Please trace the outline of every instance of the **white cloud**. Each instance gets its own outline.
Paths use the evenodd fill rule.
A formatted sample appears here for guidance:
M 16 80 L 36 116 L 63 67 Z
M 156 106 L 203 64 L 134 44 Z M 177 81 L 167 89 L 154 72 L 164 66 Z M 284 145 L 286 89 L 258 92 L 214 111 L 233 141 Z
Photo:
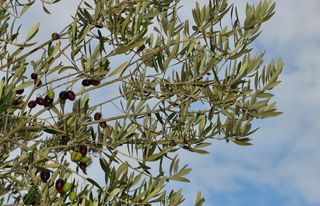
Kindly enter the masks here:
M 265 28 L 267 34 L 265 38 L 269 38 L 271 40 L 279 40 L 279 42 L 285 43 L 298 44 L 304 41 L 309 41 L 319 37 L 320 31 L 320 27 L 316 25 L 318 25 L 320 2 L 315 0 L 306 1 L 290 0 L 285 0 L 281 1 L 276 1 L 277 5 L 276 13 L 274 19 L 270 21 L 271 23 L 267 25 L 266 30 Z

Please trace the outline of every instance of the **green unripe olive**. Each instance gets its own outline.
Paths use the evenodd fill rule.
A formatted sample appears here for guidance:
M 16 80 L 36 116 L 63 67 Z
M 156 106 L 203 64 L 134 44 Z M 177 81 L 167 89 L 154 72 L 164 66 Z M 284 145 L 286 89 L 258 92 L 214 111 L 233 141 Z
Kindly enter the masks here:
M 65 192 L 65 193 L 71 190 L 72 186 L 72 184 L 70 183 L 65 183 L 63 187 L 63 192 Z
M 80 162 L 85 164 L 88 165 L 91 163 L 91 159 L 89 157 L 85 156 L 83 156 L 82 158 L 81 156 Z
M 79 152 L 72 152 L 71 156 L 71 160 L 74 162 L 79 162 L 82 158 L 82 154 Z
M 47 92 L 49 93 L 47 94 L 50 99 L 54 99 L 55 95 L 54 91 L 55 90 L 51 89 Z
M 73 191 L 72 190 L 69 194 L 69 198 L 72 203 L 74 200 L 76 200 L 76 196 L 77 196 L 75 192 Z

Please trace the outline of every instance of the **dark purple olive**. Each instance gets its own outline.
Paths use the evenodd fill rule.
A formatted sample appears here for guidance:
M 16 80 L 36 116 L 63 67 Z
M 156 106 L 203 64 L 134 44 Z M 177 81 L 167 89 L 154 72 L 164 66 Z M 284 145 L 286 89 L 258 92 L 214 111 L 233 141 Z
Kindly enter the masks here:
M 67 91 L 61 91 L 59 94 L 59 98 L 62 100 L 64 100 L 68 99 L 68 95 Z
M 60 37 L 61 36 L 57 33 L 52 33 L 51 37 L 53 41 L 54 40 L 58 40 Z
M 44 105 L 45 104 L 45 100 L 41 97 L 40 96 L 36 98 L 36 103 L 39 105 Z
M 49 98 L 49 97 L 47 94 L 44 99 L 44 106 L 47 107 L 51 106 L 53 102 L 53 99 Z
M 79 164 L 80 169 L 86 174 L 86 170 L 87 166 L 85 163 L 81 162 Z
M 65 183 L 66 182 L 62 179 L 58 179 L 55 184 L 55 188 L 57 192 L 61 193 L 63 191 L 63 187 Z
M 101 82 L 100 80 L 96 79 L 92 79 L 91 82 L 92 85 L 95 86 L 99 86 Z
M 67 91 L 67 96 L 69 100 L 74 101 L 76 96 L 74 92 L 72 90 L 68 90 L 70 91 Z
M 48 170 L 43 170 L 42 172 L 41 170 L 40 176 L 42 181 L 46 183 L 49 179 L 50 177 L 50 171 Z
M 48 103 L 52 104 L 54 100 L 47 95 L 46 95 L 44 100 L 47 102 L 50 102 Z
M 38 79 L 38 74 L 36 73 L 32 73 L 31 75 L 31 79 L 36 80 Z
M 96 120 L 96 121 L 101 119 L 102 117 L 101 113 L 100 112 L 96 112 L 94 115 L 94 120 Z
M 82 81 L 82 85 L 86 87 L 86 86 L 90 86 L 92 84 L 92 80 L 90 79 L 85 79 Z
M 103 25 L 99 24 L 96 24 L 95 27 L 99 29 L 103 28 Z
M 24 89 L 19 89 L 21 90 L 17 90 L 16 93 L 16 94 L 20 95 L 24 93 Z
M 14 99 L 12 103 L 13 106 L 18 106 L 20 102 L 19 99 Z
M 107 127 L 107 123 L 105 122 L 100 122 L 99 124 L 101 128 L 106 128 Z
M 79 148 L 79 152 L 83 155 L 81 156 L 86 156 L 87 154 L 87 147 L 83 145 L 82 144 Z
M 35 108 L 37 104 L 36 101 L 32 100 L 28 102 L 28 106 L 30 109 Z

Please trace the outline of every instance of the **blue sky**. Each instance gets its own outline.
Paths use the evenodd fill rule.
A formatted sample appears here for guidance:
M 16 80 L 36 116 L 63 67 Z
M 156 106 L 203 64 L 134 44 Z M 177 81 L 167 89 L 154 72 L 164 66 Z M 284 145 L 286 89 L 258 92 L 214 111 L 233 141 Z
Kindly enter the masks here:
M 272 119 L 257 121 L 256 125 L 262 128 L 252 135 L 254 145 L 250 147 L 243 147 L 223 142 L 213 142 L 209 155 L 196 155 L 189 153 L 182 153 L 181 160 L 194 168 L 190 176 L 192 183 L 187 184 L 177 184 L 176 187 L 183 187 L 186 201 L 183 205 L 192 205 L 196 192 L 200 189 L 208 201 L 203 205 L 216 206 L 271 206 L 320 206 L 320 140 L 318 136 L 320 132 L 320 71 L 320 27 L 318 22 L 320 18 L 320 0 L 301 1 L 295 0 L 278 0 L 275 16 L 263 26 L 263 32 L 254 45 L 255 51 L 266 51 L 266 58 L 283 58 L 285 64 L 284 71 L 280 78 L 282 84 L 273 91 L 280 111 L 285 112 L 282 116 Z M 30 25 L 35 19 L 39 19 L 43 22 L 39 37 L 45 39 L 53 32 L 63 28 L 67 23 L 73 13 L 78 1 L 63 0 L 50 8 L 54 15 L 59 11 L 59 15 L 47 16 L 39 7 L 28 14 Z M 235 1 L 239 11 L 244 11 L 246 0 Z M 183 0 L 185 11 L 189 10 L 195 3 L 191 1 Z M 26 30 L 31 26 L 25 25 Z M 200 0 L 201 4 L 207 0 Z

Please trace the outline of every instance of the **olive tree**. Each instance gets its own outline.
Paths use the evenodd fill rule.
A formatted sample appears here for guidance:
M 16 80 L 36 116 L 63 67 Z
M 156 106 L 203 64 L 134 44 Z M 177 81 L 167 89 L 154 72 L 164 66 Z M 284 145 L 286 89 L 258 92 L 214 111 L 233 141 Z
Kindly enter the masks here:
M 194 2 L 195 7 L 190 12 L 190 19 L 183 18 L 179 10 L 184 3 L 178 0 L 99 0 L 89 1 L 81 0 L 72 17 L 72 21 L 61 31 L 50 31 L 46 42 L 37 41 L 37 32 L 41 29 L 40 23 L 35 22 L 28 32 L 22 32 L 16 20 L 23 21 L 24 15 L 39 1 L 0 0 L 0 198 L 0 204 L 26 205 L 180 205 L 184 200 L 182 190 L 170 190 L 165 186 L 174 181 L 189 182 L 187 175 L 192 169 L 179 163 L 179 151 L 186 150 L 192 153 L 208 154 L 206 147 L 216 141 L 224 141 L 244 146 L 251 145 L 250 137 L 257 130 L 251 126 L 253 120 L 279 116 L 271 90 L 280 83 L 278 79 L 283 67 L 281 60 L 264 63 L 264 53 L 258 54 L 252 50 L 251 45 L 260 34 L 262 24 L 271 18 L 274 13 L 275 5 L 271 0 L 263 0 L 255 5 L 246 5 L 244 19 L 239 18 L 236 6 L 225 0 L 208 0 L 207 4 L 202 6 Z M 63 2 L 42 0 L 43 15 L 60 15 L 56 13 L 50 13 L 50 4 L 59 3 L 63 6 Z M 202 205 L 204 198 L 198 192 L 195 205 Z M 95 164 L 96 175 L 86 171 Z M 90 98 L 97 93 L 100 98 Z

